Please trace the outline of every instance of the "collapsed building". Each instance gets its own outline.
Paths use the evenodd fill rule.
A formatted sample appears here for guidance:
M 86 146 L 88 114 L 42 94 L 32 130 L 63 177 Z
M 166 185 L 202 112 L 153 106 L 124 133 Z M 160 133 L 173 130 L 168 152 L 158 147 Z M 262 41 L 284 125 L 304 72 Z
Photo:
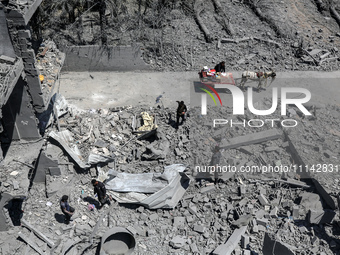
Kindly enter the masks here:
M 9 235 L 0 237 L 0 254 L 63 254 L 104 254 L 118 250 L 117 254 L 190 254 L 263 254 L 267 255 L 316 254 L 339 254 L 337 196 L 339 180 L 336 174 L 318 181 L 318 176 L 309 176 L 304 169 L 299 173 L 253 175 L 234 172 L 218 173 L 198 173 L 195 166 L 247 166 L 271 164 L 275 166 L 316 164 L 320 162 L 338 166 L 340 133 L 337 129 L 340 110 L 338 106 L 319 106 L 320 114 L 304 119 L 295 108 L 288 109 L 291 117 L 299 120 L 302 124 L 296 131 L 288 132 L 279 125 L 274 128 L 262 127 L 251 133 L 241 126 L 234 129 L 222 128 L 212 129 L 211 118 L 221 118 L 231 109 L 227 107 L 206 118 L 195 108 L 190 110 L 190 117 L 178 130 L 174 129 L 175 121 L 170 117 L 172 110 L 160 105 L 151 111 L 149 106 L 112 108 L 86 111 L 72 106 L 59 94 L 53 94 L 60 69 L 63 65 L 64 56 L 52 42 L 42 42 L 35 50 L 33 46 L 29 22 L 41 1 L 1 1 L 0 16 L 0 45 L 2 130 L 1 142 L 3 155 L 12 159 L 1 172 L 0 231 Z M 87 209 L 89 204 L 97 206 L 97 202 L 93 197 L 90 181 L 93 177 L 105 182 L 115 203 L 103 211 Z M 77 214 L 73 224 L 65 225 L 58 203 L 62 194 L 69 194 L 71 204 L 76 207 Z M 32 156 L 21 159 L 20 154 L 10 158 L 11 147 L 17 140 L 22 152 Z M 326 130 L 322 131 L 322 123 L 328 121 L 333 124 Z M 316 134 L 319 144 L 308 134 Z M 247 119 L 251 119 L 251 115 L 247 112 Z

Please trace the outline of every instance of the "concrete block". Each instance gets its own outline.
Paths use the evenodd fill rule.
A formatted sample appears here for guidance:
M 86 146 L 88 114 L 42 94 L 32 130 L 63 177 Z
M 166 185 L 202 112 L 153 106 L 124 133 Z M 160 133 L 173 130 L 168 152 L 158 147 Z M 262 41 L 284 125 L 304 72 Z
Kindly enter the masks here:
M 258 199 L 261 204 L 262 206 L 263 204 L 263 206 L 268 204 L 268 201 L 266 197 L 262 194 L 261 193 L 258 197 Z
M 196 205 L 192 204 L 190 206 L 189 204 L 188 210 L 191 214 L 196 215 L 197 213 L 197 209 Z
M 177 248 L 175 249 L 183 247 L 186 243 L 186 239 L 184 237 L 177 235 L 179 236 L 176 236 L 171 240 L 169 244 L 174 248 Z
M 200 191 L 200 193 L 204 194 L 209 192 L 213 190 L 215 190 L 215 186 L 213 185 L 208 185 L 210 186 L 203 187 Z
M 228 219 L 228 213 L 229 212 L 225 211 L 221 213 L 220 217 L 223 219 Z
M 261 225 L 258 225 L 258 231 L 266 232 L 267 228 Z
M 277 218 L 278 217 L 277 212 L 278 214 L 278 207 L 275 206 L 270 212 L 270 214 L 269 214 L 271 218 Z
M 203 232 L 204 234 L 205 228 L 205 227 L 201 225 L 195 225 L 194 227 L 194 231 L 195 231 L 202 234 Z
M 265 150 L 267 152 L 278 151 L 279 149 L 279 147 L 277 146 L 269 146 L 271 147 L 266 147 Z
M 136 235 L 137 234 L 137 230 L 133 227 L 132 226 L 128 226 L 127 229 L 131 234 Z
M 173 226 L 176 227 L 180 225 L 184 225 L 185 223 L 185 217 L 174 217 L 173 222 Z
M 241 238 L 241 246 L 243 249 L 247 249 L 249 245 L 249 240 L 250 242 L 249 236 L 245 235 L 242 235 Z
M 298 219 L 299 217 L 299 206 L 293 206 L 293 209 L 292 216 L 294 219 Z
M 240 227 L 243 226 L 247 226 L 249 223 L 253 218 L 253 216 L 251 215 L 246 215 L 248 214 L 244 215 L 243 215 L 239 217 L 239 219 L 233 222 L 232 225 Z
M 220 147 L 222 149 L 228 149 L 237 148 L 241 146 L 253 144 L 260 143 L 270 140 L 279 139 L 282 135 L 282 133 L 277 129 L 270 129 L 272 130 L 267 130 L 255 133 L 249 134 L 242 136 L 229 139 L 221 144 Z
M 191 252 L 195 254 L 195 253 L 199 253 L 199 251 L 196 244 L 194 243 L 190 244 L 190 246 Z
M 268 227 L 266 226 L 270 223 L 269 222 L 267 219 L 263 218 L 261 219 L 256 219 L 257 225 L 261 225 L 265 227 Z
M 258 225 L 254 225 L 252 229 L 252 233 L 258 233 L 259 232 L 259 228 Z
M 0 58 L 0 62 L 5 62 L 10 64 L 14 64 L 15 62 L 15 58 L 10 57 L 3 55 L 1 55 Z
M 241 196 L 245 194 L 246 192 L 246 186 L 245 185 L 241 185 L 240 187 L 239 185 L 239 195 Z
M 157 213 L 153 213 L 155 214 L 151 214 L 149 217 L 150 220 L 153 221 L 158 219 L 159 217 Z
M 19 183 L 17 181 L 13 180 L 13 186 L 14 190 L 18 190 L 19 188 Z
M 259 219 L 264 217 L 266 215 L 266 211 L 262 209 L 258 210 L 255 214 L 255 217 Z
M 244 235 L 244 234 L 248 227 L 244 226 L 240 228 L 235 230 L 226 243 L 218 246 L 212 253 L 214 255 L 220 255 L 231 254 L 238 245 L 241 239 L 241 236 Z
M 31 38 L 31 34 L 30 30 L 18 30 L 18 34 L 20 38 Z

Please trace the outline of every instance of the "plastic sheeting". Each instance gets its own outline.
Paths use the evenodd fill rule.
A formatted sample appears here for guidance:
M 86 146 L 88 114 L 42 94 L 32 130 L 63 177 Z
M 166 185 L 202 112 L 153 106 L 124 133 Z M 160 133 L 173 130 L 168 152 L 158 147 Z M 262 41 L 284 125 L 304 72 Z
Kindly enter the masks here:
M 183 172 L 186 167 L 181 164 L 175 164 L 165 167 L 163 174 L 152 173 L 136 174 L 132 174 L 118 173 L 115 178 L 106 183 L 106 188 L 109 190 L 115 190 L 110 194 L 120 203 L 129 203 L 140 204 L 150 209 L 167 208 L 171 209 L 175 207 L 184 194 L 189 185 L 190 181 L 189 177 Z M 145 195 L 150 194 L 152 195 Z

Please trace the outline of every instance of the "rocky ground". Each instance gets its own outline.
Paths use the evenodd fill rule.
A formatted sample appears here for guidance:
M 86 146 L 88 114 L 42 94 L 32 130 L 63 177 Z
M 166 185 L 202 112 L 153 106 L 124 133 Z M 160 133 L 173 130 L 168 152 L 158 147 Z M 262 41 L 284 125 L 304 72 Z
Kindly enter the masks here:
M 108 45 L 129 45 L 133 43 L 139 43 L 144 50 L 144 60 L 151 65 L 153 69 L 170 71 L 197 70 L 206 65 L 213 66 L 218 62 L 225 59 L 228 70 L 275 69 L 279 71 L 292 70 L 323 70 L 330 71 L 339 69 L 339 59 L 340 32 L 336 14 L 340 8 L 337 2 L 330 3 L 326 0 L 255 1 L 251 0 L 243 1 L 218 0 L 206 1 L 170 1 L 166 4 L 155 1 L 140 1 L 141 5 L 139 9 L 137 1 L 112 1 L 107 1 L 105 33 Z M 91 9 L 91 3 L 72 8 L 77 17 L 75 21 L 70 20 L 70 15 L 62 4 L 57 5 L 59 12 L 50 12 L 53 1 L 49 4 L 43 4 L 39 16 L 44 25 L 40 27 L 45 38 L 50 38 L 57 42 L 58 46 L 69 45 L 100 44 L 102 36 L 100 18 L 95 6 Z

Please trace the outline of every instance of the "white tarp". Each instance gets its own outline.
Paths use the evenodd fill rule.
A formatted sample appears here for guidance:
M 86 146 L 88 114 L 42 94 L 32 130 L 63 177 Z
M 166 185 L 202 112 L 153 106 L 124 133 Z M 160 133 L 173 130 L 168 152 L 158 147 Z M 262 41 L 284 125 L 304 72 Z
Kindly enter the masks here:
M 165 167 L 163 174 L 152 173 L 136 174 L 132 174 L 118 173 L 115 178 L 106 183 L 106 189 L 116 191 L 109 193 L 120 203 L 131 203 L 143 205 L 150 209 L 167 208 L 171 209 L 175 207 L 184 194 L 189 185 L 190 181 L 189 177 L 183 172 L 186 167 L 181 164 L 174 164 Z M 150 195 L 144 195 L 146 194 L 152 194 Z

